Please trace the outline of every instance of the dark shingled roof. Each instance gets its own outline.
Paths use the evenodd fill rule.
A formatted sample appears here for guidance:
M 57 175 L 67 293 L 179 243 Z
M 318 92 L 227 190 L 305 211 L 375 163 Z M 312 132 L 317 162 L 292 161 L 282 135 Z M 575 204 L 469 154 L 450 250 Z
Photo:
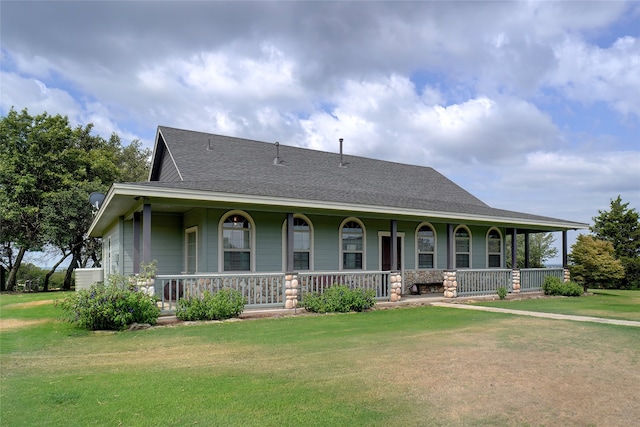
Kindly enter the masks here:
M 276 197 L 359 205 L 384 206 L 408 209 L 520 219 L 562 221 L 557 219 L 492 208 L 432 168 L 398 163 L 347 155 L 343 156 L 344 167 L 340 166 L 340 154 L 283 145 L 279 146 L 280 164 L 275 164 L 276 150 L 275 144 L 160 126 L 150 181 L 145 186 L 210 191 L 247 195 Z M 171 155 L 173 166 L 167 160 L 166 155 Z M 170 169 L 174 167 L 179 171 L 179 175 Z

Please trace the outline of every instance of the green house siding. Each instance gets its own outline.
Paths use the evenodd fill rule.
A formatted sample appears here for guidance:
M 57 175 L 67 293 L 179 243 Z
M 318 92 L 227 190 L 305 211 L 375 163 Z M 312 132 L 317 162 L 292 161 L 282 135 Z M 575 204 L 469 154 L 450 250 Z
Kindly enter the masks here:
M 203 237 L 206 236 L 206 229 L 208 228 L 207 215 L 207 210 L 202 208 L 196 208 L 184 214 L 182 225 L 182 235 L 181 239 L 182 255 L 182 271 L 186 271 L 185 258 L 185 236 L 186 230 L 196 227 L 197 229 L 197 267 L 199 272 L 204 272 L 215 271 L 217 270 L 209 270 L 208 265 L 207 253 L 205 249 L 205 241 Z
M 220 220 L 232 209 L 206 208 L 195 208 L 184 214 L 152 213 L 151 258 L 158 260 L 158 274 L 179 274 L 185 271 L 185 230 L 197 226 L 198 273 L 222 272 L 223 268 L 219 261 L 219 234 Z M 283 272 L 285 242 L 283 238 L 283 226 L 286 220 L 286 212 L 268 212 L 243 209 L 255 225 L 254 255 L 256 272 Z M 337 271 L 340 267 L 340 224 L 351 215 L 337 216 L 326 216 L 301 212 L 307 216 L 313 227 L 313 262 L 315 271 Z M 119 220 L 105 234 L 103 245 L 105 268 L 108 261 L 107 252 L 109 241 L 111 246 L 111 267 L 114 273 L 132 274 L 133 270 L 133 221 Z M 372 218 L 355 217 L 363 223 L 366 233 L 364 270 L 378 270 L 381 266 L 380 235 L 389 235 L 391 226 L 389 220 Z M 403 236 L 403 268 L 408 269 L 417 269 L 416 250 L 416 230 L 421 221 L 397 221 L 397 232 Z M 487 268 L 486 236 L 490 226 L 467 226 L 472 235 L 471 268 Z M 436 234 L 436 269 L 445 269 L 447 265 L 447 224 L 424 220 L 434 227 Z M 503 268 L 508 255 L 506 251 L 506 230 L 500 227 L 503 249 Z
M 119 259 L 121 250 L 120 229 L 118 222 L 116 222 L 104 233 L 103 240 L 103 266 L 106 274 L 115 274 L 120 273 L 120 264 Z
M 328 217 L 309 215 L 308 217 L 313 224 L 314 230 L 314 262 L 315 270 L 334 271 L 339 269 L 339 227 L 344 217 Z
M 256 264 L 256 271 L 263 272 L 277 272 L 282 271 L 282 225 L 287 215 L 280 213 L 271 213 L 249 212 L 256 225 L 255 248 Z
M 151 259 L 157 260 L 157 274 L 175 274 L 184 271 L 184 240 L 183 219 L 181 215 L 161 214 L 153 214 L 151 228 Z
M 123 221 L 121 225 L 123 240 L 122 251 L 123 249 L 123 267 L 123 273 L 127 275 L 132 274 L 134 270 L 133 261 L 134 255 L 133 232 L 133 220 Z
M 216 272 L 220 271 L 218 267 L 218 227 L 220 219 L 227 210 L 211 209 L 207 209 L 204 218 L 202 231 L 199 229 L 198 239 L 200 239 L 200 247 L 203 252 L 198 254 L 202 264 L 199 265 L 200 270 L 204 272 Z

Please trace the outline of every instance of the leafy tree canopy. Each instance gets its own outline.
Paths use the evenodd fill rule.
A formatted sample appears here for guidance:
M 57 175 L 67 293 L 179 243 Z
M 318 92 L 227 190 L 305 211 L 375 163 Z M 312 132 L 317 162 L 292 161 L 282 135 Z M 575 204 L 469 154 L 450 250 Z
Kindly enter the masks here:
M 593 218 L 594 224 L 590 229 L 598 239 L 602 239 L 611 243 L 614 249 L 615 258 L 621 261 L 625 271 L 624 279 L 620 283 L 620 287 L 635 289 L 640 288 L 640 214 L 634 209 L 629 207 L 629 203 L 623 203 L 619 195 L 615 200 L 611 200 L 610 211 L 599 211 L 599 215 Z
M 67 117 L 44 114 L 31 116 L 26 109 L 19 112 L 12 109 L 0 121 L 0 242 L 3 249 L 1 263 L 10 269 L 8 287 L 14 287 L 17 270 L 26 251 L 40 250 L 46 245 L 55 246 L 62 254 L 61 262 L 69 256 L 73 256 L 64 287 L 70 287 L 70 271 L 75 267 L 84 264 L 88 258 L 99 259 L 95 252 L 99 246 L 85 237 L 94 215 L 88 201 L 88 195 L 94 191 L 106 191 L 113 182 L 124 181 L 141 181 L 146 179 L 150 150 L 141 148 L 139 141 L 123 147 L 118 136 L 114 134 L 107 140 L 91 133 L 93 125 L 71 127 Z
M 573 246 L 569 259 L 571 263 L 571 274 L 572 278 L 586 287 L 611 288 L 617 288 L 620 279 L 624 278 L 624 269 L 620 260 L 616 259 L 613 246 L 610 242 L 598 239 L 588 235 L 580 234 Z
M 627 257 L 631 258 L 640 256 L 640 214 L 634 209 L 629 209 L 629 203 L 623 203 L 619 195 L 615 200 L 611 200 L 610 211 L 598 211 L 599 215 L 593 218 L 594 223 L 590 230 L 598 239 L 605 240 L 612 243 L 617 258 Z

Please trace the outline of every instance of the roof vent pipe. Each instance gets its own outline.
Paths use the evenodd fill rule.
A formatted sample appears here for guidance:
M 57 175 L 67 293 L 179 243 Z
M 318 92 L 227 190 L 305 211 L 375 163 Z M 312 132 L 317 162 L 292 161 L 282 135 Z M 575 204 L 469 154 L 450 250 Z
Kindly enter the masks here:
M 211 141 L 210 137 L 208 140 L 208 145 L 207 150 L 210 151 L 212 150 Z
M 339 138 L 340 148 L 340 163 L 339 165 L 340 167 L 344 167 L 343 158 L 343 138 Z
M 278 165 L 280 164 L 279 149 L 279 142 L 276 141 L 274 145 L 275 145 L 276 149 L 276 156 L 273 162 L 274 165 Z

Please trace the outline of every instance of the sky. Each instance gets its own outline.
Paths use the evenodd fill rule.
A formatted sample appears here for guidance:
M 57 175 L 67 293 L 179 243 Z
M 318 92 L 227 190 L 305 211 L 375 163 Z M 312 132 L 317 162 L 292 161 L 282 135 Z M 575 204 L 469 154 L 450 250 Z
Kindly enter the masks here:
M 32 115 L 43 113 L 67 115 L 73 124 L 94 124 L 94 132 L 107 138 L 115 131 L 125 143 L 137 139 L 151 149 L 158 125 L 167 126 L 337 152 L 342 137 L 346 154 L 432 167 L 493 207 L 588 223 L 617 196 L 640 212 L 640 1 L 545 1 L 299 2 L 45 1 L 0 1 L 0 6 L 0 113 L 27 108 Z M 570 232 L 570 246 L 577 234 Z

